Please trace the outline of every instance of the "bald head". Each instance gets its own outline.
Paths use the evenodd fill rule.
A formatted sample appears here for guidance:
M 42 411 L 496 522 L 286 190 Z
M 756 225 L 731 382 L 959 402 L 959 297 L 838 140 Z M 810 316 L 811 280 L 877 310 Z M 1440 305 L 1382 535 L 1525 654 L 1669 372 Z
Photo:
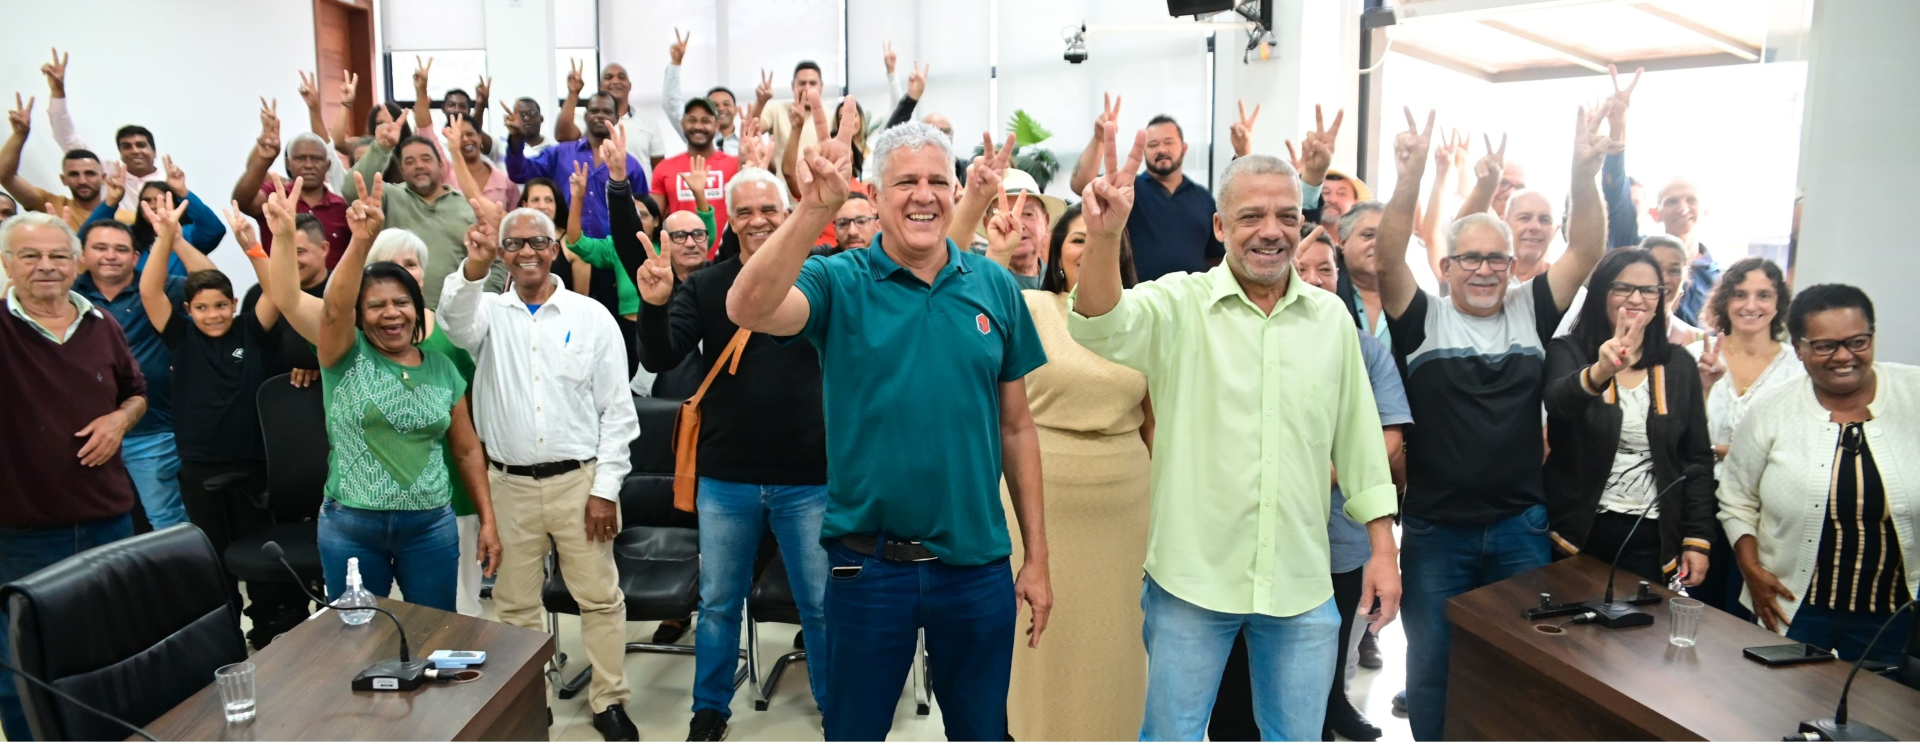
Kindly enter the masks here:
M 1679 237 L 1689 244 L 1698 222 L 1704 214 L 1704 205 L 1698 187 L 1689 179 L 1679 176 L 1660 190 L 1656 203 L 1649 209 L 1651 216 L 1662 224 L 1667 234 Z
M 712 238 L 707 232 L 706 223 L 692 211 L 680 210 L 669 214 L 662 224 L 661 239 L 665 245 L 661 247 L 668 255 L 677 275 L 682 277 L 705 264 L 706 255 Z
M 1523 278 L 1531 276 L 1523 272 L 1531 271 L 1545 256 L 1551 244 L 1557 225 L 1551 200 L 1537 190 L 1521 190 L 1512 195 L 1505 210 L 1504 219 L 1512 236 L 1515 258 L 1521 268 Z
M 947 136 L 949 140 L 953 140 L 953 128 L 949 119 L 942 114 L 936 112 L 930 113 L 923 117 L 923 122 L 941 131 Z

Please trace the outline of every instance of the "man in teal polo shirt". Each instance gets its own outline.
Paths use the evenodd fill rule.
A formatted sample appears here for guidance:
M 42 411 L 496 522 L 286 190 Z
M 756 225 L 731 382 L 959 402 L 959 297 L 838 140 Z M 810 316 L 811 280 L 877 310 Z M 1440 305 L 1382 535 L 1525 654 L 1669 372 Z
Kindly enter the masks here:
M 846 200 L 848 187 L 841 171 L 850 152 L 844 137 L 810 147 L 796 169 L 802 197 L 794 212 L 742 270 L 728 295 L 728 314 L 739 326 L 772 335 L 804 337 L 820 351 L 830 472 L 823 536 L 832 568 L 825 599 L 828 649 L 814 661 L 826 667 L 825 733 L 828 740 L 885 740 L 922 628 L 933 664 L 932 682 L 950 740 L 1001 740 L 1006 732 L 1006 703 L 1018 602 L 1034 609 L 1029 644 L 1037 646 L 1051 603 L 1042 513 L 1040 459 L 1023 377 L 1046 360 L 1013 276 L 990 260 L 963 251 L 945 238 L 953 212 L 954 161 L 949 140 L 932 126 L 913 122 L 890 129 L 873 140 L 870 168 L 881 177 L 876 198 L 882 232 L 870 249 L 808 259 L 810 245 Z M 1003 474 L 1011 494 L 1027 557 L 1016 581 L 1009 569 L 1010 541 L 997 490 Z
M 1225 263 L 1205 273 L 1175 274 L 1122 290 L 1118 245 L 1135 195 L 1130 176 L 1144 146 L 1145 132 L 1136 139 L 1128 166 L 1117 170 L 1112 123 L 1103 136 L 1108 175 L 1089 184 L 1085 193 L 1087 242 L 1068 327 L 1074 339 L 1102 357 L 1147 374 L 1157 422 L 1152 488 L 1153 505 L 1142 599 L 1149 674 L 1141 740 L 1201 740 L 1236 635 L 1247 636 L 1256 720 L 1263 735 L 1278 740 L 1318 740 L 1334 675 L 1341 615 L 1335 607 L 1328 536 L 1331 463 L 1347 498 L 1345 514 L 1366 527 L 1373 554 L 1362 576 L 1359 608 L 1382 604 L 1374 628 L 1393 620 L 1400 592 L 1391 517 L 1396 501 L 1375 402 L 1350 313 L 1339 298 L 1299 280 L 1290 262 L 1305 222 L 1296 171 L 1285 161 L 1265 154 L 1238 158 L 1222 173 L 1212 231 L 1227 245 Z

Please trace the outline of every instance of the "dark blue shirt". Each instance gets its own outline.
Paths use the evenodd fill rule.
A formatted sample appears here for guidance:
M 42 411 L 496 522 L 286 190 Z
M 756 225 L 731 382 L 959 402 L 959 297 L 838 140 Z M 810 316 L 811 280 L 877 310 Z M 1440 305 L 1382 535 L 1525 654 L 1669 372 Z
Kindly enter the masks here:
M 1703 244 L 1697 244 L 1696 249 L 1699 253 L 1690 263 L 1686 283 L 1681 292 L 1681 300 L 1675 311 L 1675 317 L 1697 328 L 1701 328 L 1700 313 L 1704 310 L 1713 287 L 1719 282 L 1723 269 L 1714 259 Z
M 113 299 L 107 299 L 97 287 L 89 273 L 82 273 L 76 279 L 72 289 L 115 319 L 123 330 L 128 344 L 146 379 L 148 410 L 126 436 L 139 436 L 173 432 L 171 409 L 171 356 L 167 345 L 150 322 L 136 283 L 125 288 Z M 185 278 L 168 276 L 165 290 L 176 306 L 176 313 L 184 315 Z
M 1007 557 L 1012 551 L 999 489 L 1002 472 L 999 384 L 1019 380 L 1047 360 L 1025 302 L 1011 274 L 988 259 L 961 250 L 948 240 L 948 261 L 930 284 L 892 260 L 883 249 L 884 236 L 876 236 L 871 248 L 807 259 L 795 284 L 809 300 L 810 315 L 801 335 L 818 350 L 822 376 L 828 472 L 828 503 L 822 531 L 823 539 L 858 533 L 921 542 L 946 563 L 974 567 Z
M 594 161 L 593 147 L 588 137 L 583 136 L 578 140 L 553 144 L 532 157 L 525 155 L 525 142 L 517 137 L 509 140 L 505 164 L 511 180 L 520 185 L 535 177 L 546 177 L 565 189 L 577 163 L 585 163 L 589 167 L 580 227 L 584 236 L 590 238 L 606 238 L 610 232 L 610 220 L 606 197 L 606 187 L 611 174 L 605 164 Z M 647 175 L 640 162 L 631 155 L 625 155 L 629 184 L 647 184 Z
M 1225 257 L 1224 245 L 1215 237 L 1213 229 L 1214 201 L 1208 190 L 1184 176 L 1180 185 L 1171 194 L 1148 173 L 1143 171 L 1136 178 L 1135 204 L 1127 225 L 1139 281 L 1148 281 L 1175 272 L 1206 272 L 1210 267 L 1209 260 Z

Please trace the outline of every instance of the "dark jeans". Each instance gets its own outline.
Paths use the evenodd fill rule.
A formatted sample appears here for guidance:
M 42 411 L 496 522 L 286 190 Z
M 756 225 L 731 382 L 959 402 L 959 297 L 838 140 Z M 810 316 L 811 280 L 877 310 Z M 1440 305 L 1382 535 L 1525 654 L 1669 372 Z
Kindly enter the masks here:
M 825 592 L 827 654 L 810 648 L 810 659 L 828 665 L 822 678 L 828 689 L 824 712 L 825 737 L 830 741 L 885 741 L 915 653 L 919 631 L 925 632 L 931 682 L 950 741 L 999 741 L 1007 736 L 1006 711 L 1016 620 L 1016 602 L 1009 562 L 1005 558 L 980 566 L 955 566 L 940 561 L 896 562 L 856 553 L 831 539 L 824 542 L 831 571 Z
M 1407 703 L 1412 735 L 1419 741 L 1437 741 L 1443 737 L 1451 630 L 1445 611 L 1448 599 L 1550 563 L 1546 506 L 1534 505 L 1517 516 L 1489 524 L 1450 524 L 1404 515 L 1401 560 L 1403 589 L 1402 614 L 1408 639 Z
M 1787 630 L 1787 638 L 1834 651 L 1838 657 L 1849 662 L 1862 659 L 1892 665 L 1901 664 L 1914 616 L 1910 613 L 1904 614 L 1891 625 L 1868 653 L 1867 648 L 1875 633 L 1890 617 L 1890 612 L 1848 612 L 1802 604 L 1796 612 Z
M 0 584 L 10 583 L 83 551 L 131 536 L 134 528 L 128 515 L 120 516 L 71 526 L 31 529 L 0 528 Z M 0 672 L 0 723 L 8 741 L 21 742 L 34 740 L 24 714 L 14 674 Z M 4 607 L 0 607 L 0 659 L 11 661 L 11 643 L 8 637 L 10 625 Z
M 1658 520 L 1651 518 L 1641 520 L 1638 528 L 1633 528 L 1637 515 L 1606 511 L 1597 514 L 1582 552 L 1604 562 L 1613 562 L 1617 553 L 1619 557 L 1618 568 L 1622 574 L 1631 573 L 1658 586 L 1665 586 L 1665 574 L 1661 569 Z M 1618 577 L 1619 586 L 1632 587 L 1635 583 L 1626 577 Z M 1632 535 L 1630 541 L 1627 534 L 1631 529 Z M 1627 594 L 1635 593 L 1628 589 Z
M 256 506 L 242 494 L 208 492 L 204 485 L 208 478 L 227 473 L 242 472 L 249 474 L 244 490 L 260 494 L 266 487 L 265 463 L 257 461 L 233 462 L 215 462 L 182 460 L 179 471 L 179 484 L 188 520 L 205 532 L 224 567 L 226 551 L 234 539 L 268 527 L 274 522 L 269 512 Z M 248 581 L 248 596 L 252 604 L 243 605 L 237 580 L 229 576 L 227 582 L 230 599 L 236 608 L 243 608 L 253 624 L 248 639 L 258 650 L 305 619 L 309 611 L 309 601 L 298 585 L 291 581 L 277 582 Z
M 1227 661 L 1208 726 L 1208 739 L 1217 742 L 1235 741 L 1248 742 L 1263 740 L 1254 715 L 1247 643 L 1244 632 L 1237 636 Z M 1338 707 L 1348 706 L 1345 675 L 1350 637 L 1363 587 L 1364 567 L 1350 572 L 1333 574 L 1334 601 L 1341 617 L 1334 677 L 1328 699 L 1328 718 Z M 1323 740 L 1332 741 L 1332 736 L 1323 723 Z
M 369 510 L 350 507 L 326 498 L 319 511 L 317 540 L 329 602 L 344 593 L 348 558 L 357 558 L 363 587 L 374 596 L 388 597 L 395 582 L 399 585 L 407 602 L 457 613 L 455 604 L 460 541 L 451 505 L 423 510 Z

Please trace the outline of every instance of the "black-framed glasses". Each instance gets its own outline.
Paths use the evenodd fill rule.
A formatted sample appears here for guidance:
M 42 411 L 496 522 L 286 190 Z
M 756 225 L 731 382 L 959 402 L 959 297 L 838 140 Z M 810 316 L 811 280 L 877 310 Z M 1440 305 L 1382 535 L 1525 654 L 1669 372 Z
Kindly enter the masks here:
M 1803 339 L 1809 350 L 1815 355 L 1821 357 L 1831 357 L 1843 346 L 1849 351 L 1855 354 L 1863 353 L 1872 348 L 1873 334 L 1869 332 L 1844 339 L 1837 340 L 1823 339 Z
M 679 243 L 695 242 L 702 244 L 706 243 L 709 237 L 708 231 L 704 229 L 693 229 L 678 231 L 668 231 L 666 235 L 670 242 Z
M 1662 295 L 1664 287 L 1660 285 L 1635 285 L 1625 282 L 1615 281 L 1610 284 L 1610 294 L 1617 298 L 1625 299 L 1637 294 L 1644 298 L 1658 300 Z
M 544 250 L 558 243 L 554 238 L 543 236 L 522 238 L 505 238 L 499 243 L 507 252 L 517 252 L 529 247 L 536 251 Z
M 853 218 L 837 219 L 833 221 L 833 227 L 838 231 L 846 230 L 852 227 L 857 227 L 864 228 L 872 224 L 877 221 L 877 217 L 871 216 L 862 216 Z
M 1506 254 L 1461 254 L 1449 257 L 1451 262 L 1469 272 L 1477 271 L 1484 265 L 1495 271 L 1505 271 L 1510 267 L 1513 261 L 1513 256 Z

